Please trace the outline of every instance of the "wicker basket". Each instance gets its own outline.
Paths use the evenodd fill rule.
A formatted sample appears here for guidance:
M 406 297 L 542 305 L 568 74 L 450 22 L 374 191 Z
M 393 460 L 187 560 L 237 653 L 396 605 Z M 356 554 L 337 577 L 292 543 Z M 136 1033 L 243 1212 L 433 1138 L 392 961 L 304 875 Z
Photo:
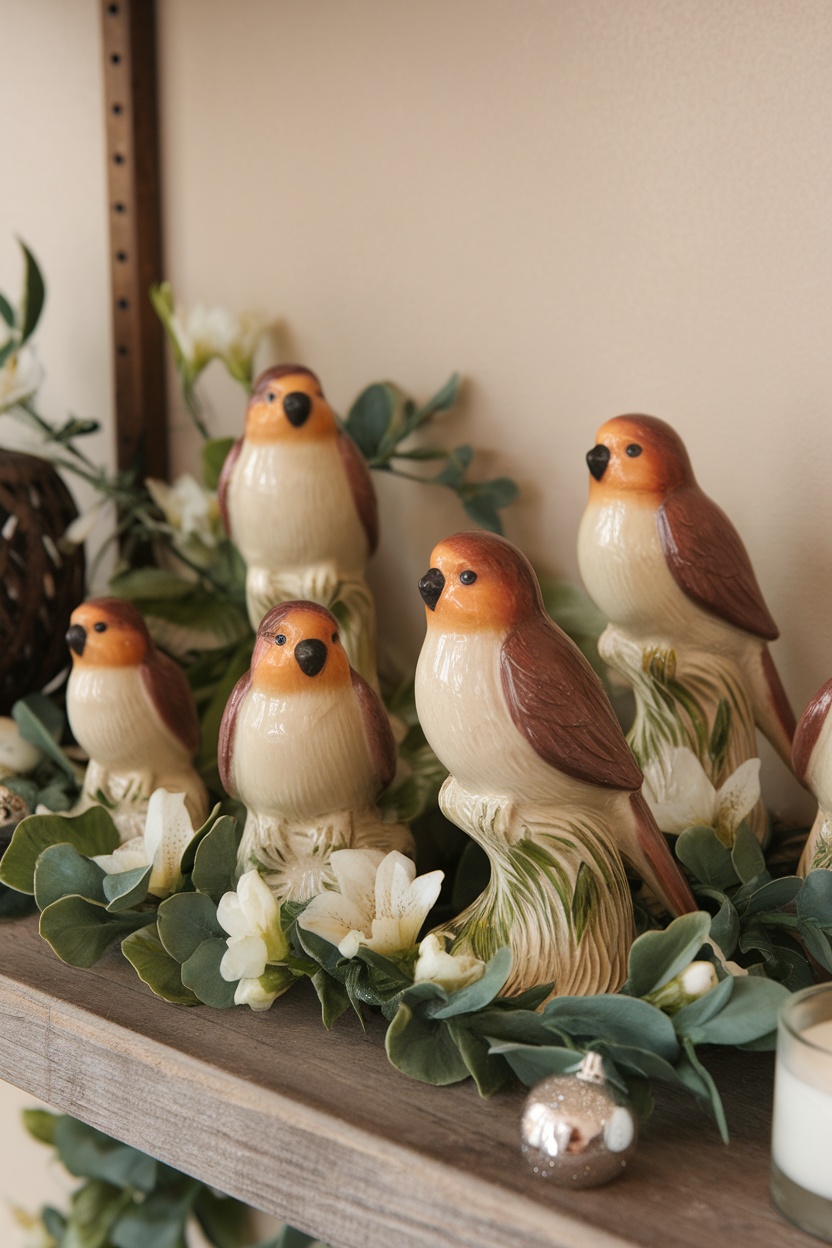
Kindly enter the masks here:
M 68 525 L 78 514 L 72 497 L 53 467 L 46 460 L 0 449 L 0 714 L 8 714 L 16 698 L 41 688 L 68 665 L 68 654 L 64 637 L 72 610 L 83 599 L 85 563 L 81 547 L 66 555 L 58 545 Z

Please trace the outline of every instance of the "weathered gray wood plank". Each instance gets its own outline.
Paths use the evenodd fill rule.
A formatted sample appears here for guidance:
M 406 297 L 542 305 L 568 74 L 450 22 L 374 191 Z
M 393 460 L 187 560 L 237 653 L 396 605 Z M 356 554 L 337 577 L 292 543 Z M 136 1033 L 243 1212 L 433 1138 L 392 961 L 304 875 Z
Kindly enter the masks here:
M 365 1036 L 355 1020 L 344 1018 L 330 1035 L 321 1026 L 317 1001 L 304 984 L 264 1014 L 171 1006 L 154 998 L 117 953 L 89 972 L 65 967 L 38 936 L 35 919 L 4 926 L 0 1000 L 0 1077 L 189 1173 L 312 1232 L 338 1248 L 606 1248 L 625 1245 L 697 1248 L 706 1243 L 754 1243 L 756 1248 L 808 1248 L 816 1242 L 785 1223 L 768 1204 L 768 1148 L 772 1057 L 713 1052 L 707 1059 L 726 1097 L 733 1142 L 726 1150 L 709 1120 L 688 1098 L 662 1088 L 656 1115 L 647 1123 L 631 1173 L 608 1189 L 567 1193 L 534 1180 L 517 1150 L 517 1126 L 524 1093 L 519 1088 L 482 1103 L 471 1083 L 438 1090 L 413 1082 L 390 1068 L 383 1051 L 381 1020 L 371 1020 Z

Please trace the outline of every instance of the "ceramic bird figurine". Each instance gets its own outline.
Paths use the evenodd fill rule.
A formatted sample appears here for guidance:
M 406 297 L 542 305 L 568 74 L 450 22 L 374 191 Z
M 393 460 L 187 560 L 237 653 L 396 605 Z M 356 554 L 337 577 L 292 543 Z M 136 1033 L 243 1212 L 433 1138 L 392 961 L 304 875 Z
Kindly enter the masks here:
M 331 882 L 327 861 L 334 848 L 371 847 L 413 853 L 411 834 L 402 825 L 383 823 L 375 802 L 392 779 L 396 765 L 396 746 L 383 704 L 367 682 L 350 667 L 335 616 L 313 602 L 287 602 L 270 609 L 260 624 L 249 672 L 238 682 L 227 704 L 220 729 L 219 762 L 221 779 L 227 791 L 245 804 L 248 812 L 238 860 L 238 872 L 259 869 L 279 899 L 306 900 Z
M 257 379 L 248 405 L 244 435 L 229 452 L 219 482 L 219 503 L 226 527 L 247 565 L 246 591 L 249 616 L 255 631 L 268 609 L 284 601 L 306 599 L 331 609 L 336 604 L 350 664 L 372 685 L 376 685 L 375 605 L 365 580 L 365 566 L 378 541 L 377 502 L 366 463 L 357 447 L 338 424 L 315 374 L 300 365 L 285 365 L 267 370 Z
M 821 868 L 832 869 L 832 717 L 829 713 L 832 706 L 832 679 L 813 696 L 801 717 L 794 736 L 793 755 L 795 773 L 818 800 L 819 808 L 802 853 L 797 873 L 805 877 L 811 870 Z
M 667 767 L 672 749 L 685 746 L 694 752 L 713 785 L 718 788 L 742 763 L 758 755 L 755 724 L 790 766 L 794 717 L 767 645 L 779 632 L 766 606 L 743 543 L 726 515 L 697 485 L 685 446 L 672 428 L 657 418 L 636 415 L 616 417 L 603 425 L 587 458 L 591 475 L 589 501 L 579 530 L 578 557 L 581 574 L 591 597 L 610 622 L 599 644 L 602 657 L 634 686 L 637 716 L 627 739 L 642 768 Z M 746 820 L 760 841 L 767 835 L 767 815 L 759 800 Z
M 208 815 L 208 795 L 192 764 L 199 746 L 199 724 L 193 697 L 181 668 L 154 647 L 143 618 L 133 604 L 117 598 L 103 597 L 84 602 L 73 611 L 66 637 L 73 659 L 66 700 L 67 714 L 73 734 L 90 759 L 84 779 L 82 805 L 87 807 L 103 798 L 111 807 L 123 840 L 143 832 L 148 800 L 156 788 L 183 793 L 194 827 L 199 827 Z
M 471 952 L 485 960 L 504 944 L 515 954 L 508 995 L 554 980 L 556 994 L 615 991 L 625 979 L 633 926 L 631 897 L 622 860 L 628 860 L 674 915 L 695 909 L 694 899 L 640 793 L 642 778 L 599 680 L 576 646 L 546 615 L 535 575 L 526 558 L 510 543 L 489 533 L 467 532 L 446 539 L 433 550 L 431 567 L 418 584 L 426 606 L 427 630 L 415 677 L 418 716 L 430 744 L 450 773 L 439 798 L 443 812 L 486 850 L 492 867 L 488 889 L 441 933 L 451 940 L 453 952 Z

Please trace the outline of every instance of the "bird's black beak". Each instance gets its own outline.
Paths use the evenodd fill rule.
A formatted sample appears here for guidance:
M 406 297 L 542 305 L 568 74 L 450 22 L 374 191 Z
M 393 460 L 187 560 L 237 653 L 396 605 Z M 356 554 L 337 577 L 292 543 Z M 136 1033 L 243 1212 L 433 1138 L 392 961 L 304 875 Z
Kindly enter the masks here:
M 605 446 L 599 444 L 592 448 L 586 455 L 586 459 L 590 472 L 595 479 L 601 481 L 610 459 L 610 450 Z
M 418 587 L 423 599 L 430 610 L 434 611 L 445 585 L 445 578 L 442 572 L 437 568 L 432 568 L 418 581 Z
M 326 663 L 328 651 L 326 645 L 318 639 L 303 639 L 295 646 L 294 656 L 302 672 L 309 677 L 313 677 L 319 674 Z
M 85 647 L 87 636 L 85 628 L 79 624 L 75 624 L 70 626 L 65 636 L 68 645 L 71 650 L 79 656 L 83 654 Z
M 296 428 L 301 427 L 306 421 L 311 413 L 312 403 L 310 397 L 302 392 L 291 392 L 283 399 L 283 409 L 288 420 Z

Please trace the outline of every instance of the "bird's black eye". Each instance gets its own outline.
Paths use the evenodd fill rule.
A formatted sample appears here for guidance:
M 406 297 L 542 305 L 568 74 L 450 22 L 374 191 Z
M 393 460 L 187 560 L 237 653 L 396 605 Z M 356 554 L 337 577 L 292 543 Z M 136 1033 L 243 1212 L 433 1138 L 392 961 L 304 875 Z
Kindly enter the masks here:
M 286 644 L 287 639 L 286 635 L 280 633 L 275 636 L 275 643 L 279 646 Z
M 266 392 L 266 403 L 273 403 L 277 397 L 273 389 Z
M 642 448 L 639 444 L 631 443 L 626 448 L 626 454 L 629 456 L 634 458 L 638 456 L 642 453 Z
M 107 630 L 108 625 L 104 622 L 99 621 L 95 623 L 93 627 L 95 632 L 102 633 Z
M 338 642 L 339 640 L 339 636 L 337 632 L 332 634 L 332 639 L 331 639 L 333 644 Z
M 465 570 L 460 575 L 460 580 L 463 585 L 472 585 L 477 579 L 477 574 L 472 570 Z

